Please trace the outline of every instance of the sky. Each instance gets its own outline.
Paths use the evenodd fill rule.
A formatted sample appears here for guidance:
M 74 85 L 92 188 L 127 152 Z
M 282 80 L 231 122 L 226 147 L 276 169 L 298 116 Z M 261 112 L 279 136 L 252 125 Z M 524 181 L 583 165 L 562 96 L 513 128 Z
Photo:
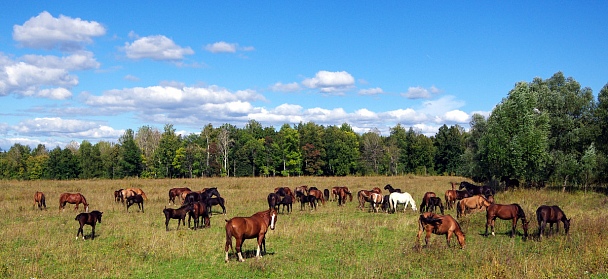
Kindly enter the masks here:
M 162 130 L 169 123 L 181 134 L 198 133 L 208 124 L 218 127 L 226 123 L 242 127 L 252 119 L 266 127 L 311 122 L 324 126 L 348 123 L 358 134 L 377 129 L 386 137 L 397 124 L 432 137 L 442 125 L 459 125 L 467 129 L 473 113 L 488 116 L 519 81 L 531 82 L 536 76 L 545 79 L 560 71 L 597 94 L 608 80 L 608 1 L 423 1 L 9 1 L 2 5 L 0 20 L 0 149 L 7 150 L 16 143 L 34 147 L 41 143 L 49 149 L 75 142 L 117 141 L 126 130 L 149 126 Z

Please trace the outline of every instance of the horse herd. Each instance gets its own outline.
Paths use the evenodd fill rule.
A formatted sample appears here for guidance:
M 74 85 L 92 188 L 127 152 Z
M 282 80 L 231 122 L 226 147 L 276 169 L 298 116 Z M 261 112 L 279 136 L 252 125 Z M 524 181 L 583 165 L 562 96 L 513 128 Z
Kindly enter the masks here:
M 240 262 L 244 260 L 241 253 L 244 240 L 257 238 L 256 257 L 261 257 L 262 249 L 265 254 L 265 235 L 268 229 L 274 229 L 281 206 L 283 206 L 283 214 L 292 212 L 292 203 L 300 202 L 300 210 L 316 210 L 318 203 L 324 204 L 328 201 L 337 201 L 338 206 L 344 206 L 347 200 L 353 201 L 352 194 L 348 187 L 339 186 L 321 191 L 317 187 L 299 186 L 292 191 L 289 187 L 277 187 L 267 196 L 268 210 L 258 212 L 249 217 L 235 217 L 226 221 L 225 230 L 226 230 L 225 259 L 228 263 L 228 249 L 235 248 Z M 522 208 L 517 204 L 497 204 L 494 200 L 494 191 L 489 187 L 476 185 L 463 181 L 456 190 L 456 183 L 451 183 L 452 189 L 446 191 L 444 197 L 447 209 L 456 209 L 458 220 L 468 213 L 485 209 L 486 215 L 485 237 L 489 227 L 494 236 L 495 219 L 511 220 L 512 227 L 510 233 L 511 237 L 515 236 L 517 221 L 521 220 L 525 240 L 528 236 L 528 221 Z M 194 229 L 210 227 L 211 206 L 221 205 L 223 215 L 226 214 L 225 201 L 216 188 L 205 188 L 199 191 L 193 191 L 188 188 L 171 188 L 169 192 L 169 203 L 176 204 L 177 197 L 183 202 L 179 208 L 163 208 L 166 230 L 171 219 L 178 219 L 178 230 L 181 222 L 185 227 L 185 218 L 188 214 L 188 228 L 192 219 L 194 219 Z M 445 208 L 441 199 L 433 192 L 425 192 L 420 205 L 421 214 L 418 219 L 419 229 L 417 235 L 417 244 L 424 231 L 427 246 L 431 234 L 446 235 L 447 245 L 450 246 L 451 239 L 454 234 L 461 248 L 465 248 L 465 236 L 458 222 L 450 215 L 444 215 Z M 376 186 L 370 190 L 357 191 L 358 209 L 363 210 L 366 203 L 370 203 L 370 212 L 396 213 L 398 205 L 403 204 L 403 213 L 409 205 L 413 211 L 418 211 L 413 197 L 408 193 L 394 188 L 389 184 L 383 188 L 390 193 L 382 196 L 382 190 Z M 88 212 L 89 205 L 82 193 L 62 193 L 59 200 L 59 210 L 64 210 L 66 203 L 75 204 L 74 210 L 78 210 L 79 204 L 83 204 L 85 212 L 78 214 L 75 219 L 80 223 L 76 238 L 81 235 L 84 240 L 83 226 L 89 224 L 92 228 L 91 239 L 95 238 L 95 224 L 101 222 L 103 212 L 97 211 Z M 569 231 L 570 221 L 559 207 L 542 205 L 535 211 L 539 227 L 538 236 L 542 238 L 547 222 L 552 232 L 554 223 L 558 225 L 556 231 L 559 231 L 559 222 L 563 223 L 566 235 Z M 137 204 L 140 211 L 144 213 L 144 201 L 148 198 L 140 188 L 117 189 L 114 193 L 114 202 L 125 204 L 127 213 L 130 206 Z M 41 209 L 46 209 L 45 195 L 41 192 L 36 192 L 34 196 L 34 205 Z M 232 237 L 236 239 L 236 246 L 232 246 Z M 435 213 L 438 207 L 441 214 Z

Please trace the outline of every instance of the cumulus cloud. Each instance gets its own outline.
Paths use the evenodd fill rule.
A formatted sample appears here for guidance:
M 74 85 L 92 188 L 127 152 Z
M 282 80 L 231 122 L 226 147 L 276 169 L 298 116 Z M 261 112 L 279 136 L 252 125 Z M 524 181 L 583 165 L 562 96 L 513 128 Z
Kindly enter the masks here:
M 133 59 L 142 59 L 147 58 L 159 61 L 175 61 L 184 59 L 184 55 L 191 55 L 195 52 L 189 47 L 182 47 L 174 43 L 173 40 L 161 35 L 156 35 L 154 36 L 150 36 L 138 38 L 132 43 L 125 43 L 124 50 L 128 58 Z
M 121 130 L 116 130 L 110 127 L 94 121 L 90 121 L 71 119 L 64 119 L 56 117 L 49 117 L 47 118 L 37 118 L 25 120 L 13 127 L 13 130 L 23 136 L 45 136 L 49 135 L 70 138 L 108 138 L 115 139 L 121 136 L 125 132 Z
M 92 43 L 92 37 L 102 36 L 106 33 L 106 29 L 100 23 L 93 21 L 86 21 L 79 18 L 73 18 L 61 15 L 57 19 L 45 10 L 37 16 L 31 18 L 22 25 L 13 25 L 13 39 L 26 47 L 44 49 L 51 49 L 58 48 L 64 51 L 71 51 L 83 49 L 83 45 Z
M 255 48 L 251 46 L 241 47 L 236 43 L 229 43 L 222 41 L 218 42 L 216 42 L 212 44 L 208 44 L 203 48 L 206 50 L 212 53 L 234 53 L 238 51 L 251 51 L 255 50 Z
M 335 72 L 324 71 L 320 71 L 316 73 L 315 78 L 309 78 L 304 80 L 302 84 L 308 88 L 317 89 L 325 93 L 336 93 L 343 92 L 353 87 L 355 82 L 354 77 L 345 71 Z
M 69 71 L 80 70 L 95 69 L 100 67 L 100 63 L 95 59 L 93 53 L 86 51 L 82 51 L 77 53 L 62 57 L 55 56 L 49 55 L 45 56 L 39 55 L 24 55 L 21 60 L 31 65 L 42 68 L 53 68 L 64 69 Z
M 440 92 L 440 90 L 434 86 L 431 87 L 427 89 L 419 86 L 417 87 L 409 87 L 407 92 L 402 94 L 405 97 L 409 99 L 426 99 L 431 98 L 433 94 L 441 93 Z
M 458 109 L 464 106 L 466 102 L 459 100 L 457 100 L 455 96 L 447 95 L 435 100 L 424 101 L 422 110 L 425 113 L 431 115 L 442 115 L 447 112 Z
M 442 119 L 443 121 L 439 123 L 447 122 L 454 123 L 464 123 L 468 122 L 470 119 L 470 115 L 460 110 L 451 110 L 453 111 L 449 111 L 444 114 Z
M 35 95 L 39 97 L 52 99 L 59 100 L 67 99 L 71 97 L 72 97 L 72 92 L 64 88 L 54 88 L 52 89 L 44 89 L 39 91 L 39 92 Z
M 66 97 L 65 91 L 54 91 L 62 94 L 50 94 L 50 91 L 38 92 L 47 88 L 62 88 L 66 90 L 78 84 L 78 78 L 68 72 L 71 69 L 81 69 L 95 65 L 91 59 L 82 59 L 80 55 L 64 57 L 40 56 L 40 61 L 34 61 L 36 56 L 27 56 L 22 59 L 25 61 L 14 61 L 0 54 L 0 96 L 4 96 L 10 94 L 16 94 L 26 96 L 52 97 L 55 98 L 61 95 Z
M 278 82 L 273 85 L 272 85 L 270 89 L 273 91 L 278 92 L 295 92 L 301 90 L 301 89 L 300 85 L 296 82 L 291 83 L 287 84 L 284 84 L 280 82 Z
M 376 95 L 383 94 L 384 92 L 381 88 L 377 87 L 375 88 L 363 89 L 359 90 L 359 95 Z

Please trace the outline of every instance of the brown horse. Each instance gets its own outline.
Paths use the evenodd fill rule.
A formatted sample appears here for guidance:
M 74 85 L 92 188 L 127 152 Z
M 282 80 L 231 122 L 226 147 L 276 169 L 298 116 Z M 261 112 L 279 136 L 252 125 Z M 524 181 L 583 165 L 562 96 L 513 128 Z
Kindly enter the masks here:
M 121 202 L 124 204 L 128 198 L 133 196 L 137 194 L 131 189 L 127 188 L 128 189 L 121 189 L 119 194 L 121 198 Z
M 76 239 L 78 239 L 78 235 L 82 235 L 83 240 L 85 239 L 83 229 L 84 225 L 90 225 L 92 228 L 91 239 L 94 239 L 95 235 L 95 226 L 97 222 L 101 223 L 102 217 L 103 212 L 101 212 L 96 210 L 89 213 L 81 213 L 76 216 L 75 220 L 79 221 L 79 228 L 77 234 Z
M 60 211 L 64 209 L 66 204 L 66 203 L 75 204 L 75 210 L 78 210 L 79 204 L 82 203 L 85 207 L 85 212 L 88 212 L 89 206 L 84 196 L 80 193 L 64 193 L 60 195 L 59 204 L 59 209 Z
M 245 239 L 250 239 L 257 238 L 257 246 L 256 257 L 262 257 L 260 247 L 264 243 L 264 253 L 265 251 L 265 235 L 269 227 L 274 231 L 277 218 L 277 212 L 273 208 L 265 211 L 259 212 L 249 217 L 235 217 L 227 221 L 225 228 L 226 232 L 225 257 L 225 261 L 229 262 L 228 250 L 231 248 L 235 248 L 238 256 L 238 260 L 242 262 L 244 261 L 242 254 L 242 246 Z M 232 238 L 234 237 L 236 241 L 236 246 L 232 247 Z
M 142 189 L 138 188 L 128 188 L 125 190 L 129 190 L 133 192 L 138 195 L 141 195 L 144 200 L 147 200 L 147 197 L 145 193 Z
M 323 192 L 317 189 L 312 189 L 310 190 L 309 191 L 309 195 L 313 195 L 317 201 L 321 201 L 322 204 L 325 205 L 325 198 Z
M 542 238 L 547 222 L 550 226 L 549 234 L 553 229 L 553 224 L 556 223 L 556 232 L 559 232 L 559 224 L 560 220 L 563 223 L 565 231 L 565 235 L 569 233 L 570 221 L 572 220 L 567 218 L 565 214 L 557 205 L 552 206 L 542 205 L 536 210 L 536 214 L 539 228 L 539 238 Z
M 487 218 L 485 234 L 486 237 L 488 234 L 488 226 L 491 226 L 491 232 L 493 236 L 495 235 L 494 228 L 496 218 L 499 218 L 503 220 L 512 220 L 512 228 L 510 237 L 513 237 L 516 231 L 517 220 L 520 219 L 522 220 L 522 225 L 524 232 L 524 239 L 526 239 L 528 235 L 528 227 L 529 221 L 526 220 L 525 212 L 520 205 L 516 204 L 505 205 L 501 204 L 491 204 L 487 209 L 486 214 L 486 220 Z
M 346 201 L 346 196 L 349 196 L 351 203 L 352 201 L 352 194 L 349 189 L 348 187 L 342 186 L 335 186 L 337 187 L 332 187 L 332 194 L 336 197 L 339 206 L 344 205 Z
M 114 200 L 116 203 L 121 202 L 125 203 L 124 202 L 124 198 L 122 196 L 122 190 L 124 190 L 125 189 L 121 189 L 114 191 Z
M 185 191 L 190 192 L 191 192 L 191 189 L 186 187 L 181 187 L 183 188 L 174 188 L 170 189 L 168 194 L 169 196 L 169 203 L 173 202 L 174 205 L 175 203 L 175 198 L 177 197 L 181 197 L 181 193 Z
M 288 187 L 278 187 L 274 189 L 274 191 L 275 193 L 282 197 L 286 196 L 290 196 L 292 200 L 293 201 L 297 200 L 292 190 Z
M 439 235 L 446 234 L 447 244 L 450 248 L 450 242 L 452 235 L 456 235 L 458 242 L 462 249 L 466 248 L 465 247 L 465 235 L 462 231 L 460 226 L 454 218 L 449 215 L 440 215 L 430 212 L 425 212 L 419 216 L 419 230 L 417 234 L 417 245 L 418 245 L 423 231 L 427 232 L 426 233 L 425 242 L 427 247 L 432 232 L 433 233 Z
M 42 192 L 39 192 L 37 191 L 34 196 L 34 208 L 37 204 L 39 206 L 37 207 L 41 210 L 42 210 L 44 206 L 45 211 L 46 209 L 45 196 Z
M 376 187 L 375 187 L 371 190 L 360 190 L 357 195 L 358 197 L 359 204 L 358 208 L 362 210 L 363 210 L 364 206 L 365 203 L 368 202 L 372 202 L 372 201 L 371 197 L 373 193 L 381 194 L 382 192 L 380 188 Z
M 379 193 L 372 193 L 370 197 L 370 200 L 371 208 L 375 213 L 379 212 L 379 210 L 383 202 L 383 195 Z
M 421 212 L 423 212 L 428 211 L 428 207 L 429 201 L 431 197 L 436 197 L 436 194 L 433 192 L 426 192 L 423 197 L 423 198 L 421 202 L 420 208 Z
M 492 204 L 482 195 L 478 195 L 471 197 L 462 199 L 458 202 L 457 213 L 457 218 L 459 218 L 466 215 L 466 211 L 471 209 L 481 209 L 485 206 L 486 207 L 490 206 Z
M 445 196 L 446 205 L 448 209 L 452 209 L 455 205 L 456 201 L 456 191 L 454 190 L 446 190 L 445 194 L 444 198 Z

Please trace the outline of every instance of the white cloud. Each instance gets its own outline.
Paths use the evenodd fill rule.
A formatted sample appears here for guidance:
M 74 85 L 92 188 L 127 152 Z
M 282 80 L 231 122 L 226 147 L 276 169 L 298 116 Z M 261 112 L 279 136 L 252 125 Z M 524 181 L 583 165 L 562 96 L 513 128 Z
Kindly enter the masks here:
M 37 16 L 31 18 L 22 25 L 13 25 L 13 39 L 19 42 L 24 46 L 33 48 L 52 49 L 57 47 L 62 50 L 70 51 L 82 49 L 84 44 L 88 44 L 92 42 L 92 37 L 102 36 L 106 33 L 106 29 L 100 23 L 93 21 L 86 21 L 76 17 L 76 19 L 62 15 L 55 19 L 50 13 L 44 11 Z
M 444 114 L 443 120 L 441 123 L 445 122 L 458 123 L 465 123 L 469 122 L 470 118 L 469 114 L 466 113 L 460 110 L 451 110 L 453 111 L 449 111 Z
M 137 77 L 132 75 L 127 75 L 123 78 L 126 80 L 131 81 L 140 81 L 140 78 Z
M 320 71 L 316 73 L 315 78 L 310 78 L 306 79 L 301 83 L 308 88 L 318 89 L 322 92 L 327 93 L 343 92 L 353 87 L 355 82 L 352 75 L 345 71 L 335 72 L 324 71 Z
M 436 100 L 431 100 L 423 102 L 423 108 L 420 110 L 423 112 L 430 115 L 442 115 L 447 112 L 461 108 L 465 105 L 464 101 L 457 100 L 455 96 L 450 95 L 446 95 Z
M 13 130 L 23 136 L 45 136 L 49 135 L 70 138 L 107 138 L 115 140 L 125 132 L 121 130 L 116 130 L 110 127 L 94 121 L 90 121 L 71 119 L 64 119 L 56 117 L 51 118 L 41 118 L 29 119 L 21 122 L 17 125 L 13 127 Z
M 170 39 L 161 35 L 154 35 L 156 36 L 151 36 L 139 38 L 132 43 L 125 43 L 124 51 L 129 59 L 140 59 L 147 58 L 162 61 L 167 60 L 169 61 L 182 60 L 185 55 L 191 55 L 195 52 L 189 47 L 184 48 L 177 45 Z
M 278 92 L 295 92 L 301 90 L 301 89 L 300 85 L 296 82 L 291 83 L 287 84 L 284 84 L 280 82 L 278 82 L 273 85 L 272 85 L 270 89 L 273 91 Z
M 375 88 L 363 89 L 359 90 L 359 95 L 376 95 L 383 94 L 384 92 L 381 88 L 377 87 Z
M 94 57 L 93 53 L 86 51 L 82 51 L 77 53 L 62 57 L 47 55 L 48 56 L 36 55 L 25 55 L 22 57 L 22 61 L 34 66 L 42 68 L 50 68 L 70 70 L 70 71 L 77 70 L 83 70 L 99 68 L 100 64 Z
M 35 95 L 39 97 L 52 99 L 59 100 L 67 99 L 71 97 L 72 97 L 72 92 L 64 88 L 53 88 L 51 89 L 44 89 L 39 91 L 39 92 Z
M 25 96 L 36 96 L 39 90 L 43 87 L 59 87 L 68 89 L 78 84 L 78 78 L 67 71 L 71 68 L 81 68 L 86 64 L 90 65 L 90 61 L 86 63 L 77 62 L 73 61 L 78 59 L 62 58 L 47 56 L 42 57 L 41 61 L 36 62 L 38 65 L 31 64 L 27 62 L 14 61 L 0 54 L 0 96 L 4 96 L 12 93 Z M 25 60 L 33 60 L 34 56 L 27 56 Z M 60 62 L 65 60 L 65 64 Z
M 256 49 L 255 48 L 251 46 L 241 47 L 236 43 L 229 43 L 222 41 L 218 42 L 216 42 L 212 44 L 208 44 L 203 48 L 206 50 L 212 53 L 234 53 L 238 51 L 238 50 L 243 51 L 253 51 Z

